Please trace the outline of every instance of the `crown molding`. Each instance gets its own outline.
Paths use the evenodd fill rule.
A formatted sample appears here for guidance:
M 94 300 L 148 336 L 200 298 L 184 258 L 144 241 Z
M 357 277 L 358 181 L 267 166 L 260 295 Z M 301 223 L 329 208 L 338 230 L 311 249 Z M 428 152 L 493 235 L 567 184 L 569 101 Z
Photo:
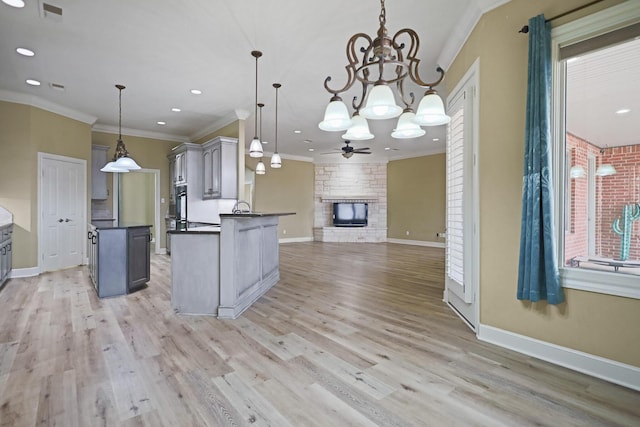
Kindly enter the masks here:
M 294 155 L 279 153 L 282 159 L 284 160 L 288 160 L 301 161 L 306 162 L 313 163 L 314 160 L 313 157 Z M 271 157 L 274 153 L 273 152 L 263 151 L 263 157 L 267 158 Z M 249 156 L 248 151 L 245 155 L 245 156 Z
M 445 70 L 448 70 L 466 42 L 482 16 L 484 14 L 509 2 L 511 0 L 478 0 L 469 6 L 457 25 L 453 29 L 438 58 L 437 64 Z
M 234 122 L 239 120 L 236 111 L 234 111 L 227 114 L 218 120 L 217 120 L 210 125 L 206 127 L 199 131 L 189 135 L 189 141 L 196 141 L 206 136 L 211 133 L 215 132 L 228 125 Z
M 183 136 L 150 131 L 146 131 L 127 128 L 122 128 L 122 134 L 129 136 L 139 137 L 169 141 L 184 143 L 185 142 L 191 142 L 188 138 Z M 99 124 L 100 123 L 92 125 L 92 131 L 97 132 L 101 132 L 118 135 L 119 131 L 118 127 L 114 126 Z
M 96 122 L 97 117 L 68 108 L 34 95 L 27 94 L 4 90 L 0 90 L 0 100 L 3 101 L 27 105 L 45 110 L 68 118 L 92 125 Z
M 427 156 L 439 154 L 443 154 L 447 151 L 445 147 L 438 147 L 433 149 L 429 149 L 419 152 L 415 152 L 409 155 L 399 155 L 395 156 L 391 155 L 389 157 L 389 161 L 402 160 L 407 159 Z

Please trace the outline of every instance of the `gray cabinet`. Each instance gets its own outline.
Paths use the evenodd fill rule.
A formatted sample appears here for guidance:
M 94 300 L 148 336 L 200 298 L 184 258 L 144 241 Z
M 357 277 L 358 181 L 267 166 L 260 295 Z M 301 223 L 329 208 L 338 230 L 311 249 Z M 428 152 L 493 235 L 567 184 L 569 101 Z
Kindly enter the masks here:
M 103 172 L 100 170 L 107 162 L 107 156 L 109 148 L 108 146 L 96 145 L 92 145 L 92 156 L 91 179 L 91 198 L 95 200 L 106 200 L 108 196 L 107 185 L 107 173 Z
M 238 194 L 237 157 L 237 138 L 217 137 L 212 140 L 207 142 L 202 145 L 202 199 L 216 199 L 223 198 L 236 199 Z
M 91 227 L 88 233 L 89 243 L 89 273 L 100 298 L 122 295 L 135 291 L 143 287 L 150 279 L 150 226 L 133 226 L 129 227 L 99 228 Z
M 0 288 L 8 278 L 12 268 L 12 224 L 7 224 L 7 225 L 0 227 Z
M 173 153 L 169 156 L 170 166 L 173 161 L 173 185 L 180 185 L 199 186 L 200 179 L 199 172 L 199 161 L 203 147 L 199 144 L 187 143 L 183 143 L 173 149 Z

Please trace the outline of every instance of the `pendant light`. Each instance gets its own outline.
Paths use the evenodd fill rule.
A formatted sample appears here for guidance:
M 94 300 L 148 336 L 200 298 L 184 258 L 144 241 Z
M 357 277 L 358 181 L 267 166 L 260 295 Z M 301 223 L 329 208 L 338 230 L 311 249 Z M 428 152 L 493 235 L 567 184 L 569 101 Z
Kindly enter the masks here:
M 119 90 L 119 134 L 113 160 L 105 165 L 100 171 L 104 172 L 125 173 L 131 170 L 138 170 L 142 168 L 130 157 L 122 139 L 121 130 L 122 104 L 121 100 L 122 96 L 122 91 L 126 86 L 118 84 L 114 86 Z
M 266 173 L 266 169 L 265 165 L 262 160 L 262 158 L 261 157 L 256 167 L 256 174 L 260 175 L 264 175 Z M 259 134 L 260 136 L 259 141 L 263 140 L 262 139 L 262 109 L 265 105 L 262 103 L 258 103 L 257 106 L 259 107 L 260 113 L 260 130 Z
M 271 158 L 271 162 L 270 164 L 271 168 L 282 168 L 282 161 L 281 157 L 278 152 L 278 90 L 282 85 L 278 83 L 273 83 L 273 88 L 274 86 L 276 92 L 275 103 L 275 152 Z
M 255 135 L 250 145 L 249 152 L 250 157 L 259 158 L 263 157 L 263 150 L 262 145 L 258 136 L 257 108 L 258 106 L 258 59 L 262 56 L 262 52 L 258 51 L 252 51 L 251 54 L 255 59 L 256 67 L 255 78 L 256 82 L 255 87 L 255 97 L 254 120 L 254 125 Z
M 415 114 L 411 108 L 406 108 L 403 113 L 399 117 L 397 125 L 391 135 L 394 138 L 401 139 L 405 139 L 416 138 L 424 135 L 427 132 L 419 126 L 415 121 Z
M 612 164 L 601 164 L 597 169 L 595 173 L 596 176 L 602 176 L 602 177 L 616 174 L 616 170 Z M 601 148 L 600 151 L 601 156 L 604 156 L 605 152 L 605 148 Z M 608 148 L 608 146 L 605 147 Z

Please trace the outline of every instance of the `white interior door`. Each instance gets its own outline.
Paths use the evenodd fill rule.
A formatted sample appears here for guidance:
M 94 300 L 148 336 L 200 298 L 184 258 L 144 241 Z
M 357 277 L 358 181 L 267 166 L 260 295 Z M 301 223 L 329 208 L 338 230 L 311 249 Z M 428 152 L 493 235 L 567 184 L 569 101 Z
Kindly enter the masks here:
M 52 271 L 83 264 L 86 223 L 86 161 L 43 153 L 39 153 L 40 234 L 41 271 Z
M 478 203 L 476 154 L 477 148 L 477 64 L 474 65 L 448 99 L 448 113 L 452 119 L 448 127 L 446 158 L 446 182 L 447 211 L 446 220 L 446 241 L 445 300 L 474 330 L 478 319 L 476 300 L 478 281 L 478 262 L 477 207 Z

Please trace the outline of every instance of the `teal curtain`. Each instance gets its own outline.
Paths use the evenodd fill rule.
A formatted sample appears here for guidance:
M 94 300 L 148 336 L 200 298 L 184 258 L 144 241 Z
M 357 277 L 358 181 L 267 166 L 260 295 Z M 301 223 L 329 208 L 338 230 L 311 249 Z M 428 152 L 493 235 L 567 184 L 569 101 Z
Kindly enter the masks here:
M 524 164 L 521 234 L 517 299 L 533 301 L 546 300 L 551 304 L 559 304 L 565 300 L 560 284 L 556 253 L 556 235 L 553 221 L 554 199 L 551 178 L 551 29 L 542 14 L 529 20 L 529 55 Z

